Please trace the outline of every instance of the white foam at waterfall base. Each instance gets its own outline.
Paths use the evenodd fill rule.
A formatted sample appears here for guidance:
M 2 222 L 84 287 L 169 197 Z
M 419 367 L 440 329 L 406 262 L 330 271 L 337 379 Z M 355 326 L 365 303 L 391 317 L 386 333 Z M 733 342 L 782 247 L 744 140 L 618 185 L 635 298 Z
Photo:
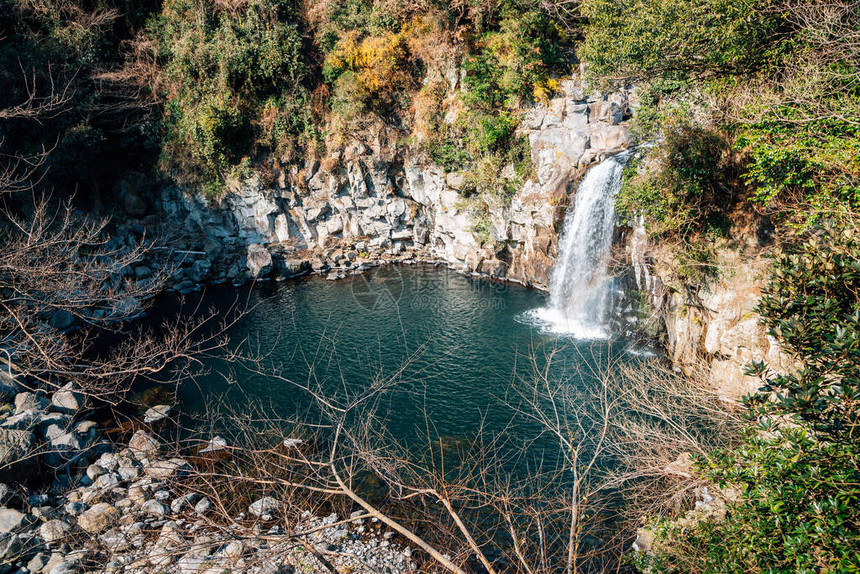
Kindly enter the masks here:
M 615 224 L 614 198 L 620 188 L 623 168 L 629 156 L 628 152 L 608 158 L 589 170 L 579 185 L 572 208 L 568 208 L 559 242 L 559 254 L 550 283 L 550 300 L 546 307 L 533 310 L 521 316 L 519 320 L 537 325 L 548 332 L 585 339 L 604 339 L 610 336 L 608 321 L 610 292 L 609 285 L 611 280 L 607 271 Z

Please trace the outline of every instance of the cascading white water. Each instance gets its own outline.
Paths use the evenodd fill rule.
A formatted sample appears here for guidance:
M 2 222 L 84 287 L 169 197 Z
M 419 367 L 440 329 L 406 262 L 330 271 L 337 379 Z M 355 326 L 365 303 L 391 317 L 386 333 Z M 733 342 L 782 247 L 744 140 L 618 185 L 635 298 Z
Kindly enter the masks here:
M 557 262 L 550 283 L 550 299 L 547 307 L 535 310 L 530 315 L 554 332 L 568 334 L 578 338 L 604 338 L 608 336 L 608 310 L 610 280 L 607 271 L 615 224 L 614 198 L 621 185 L 621 174 L 630 153 L 624 153 L 606 159 L 588 171 L 579 185 L 572 208 L 568 209 L 560 238 Z

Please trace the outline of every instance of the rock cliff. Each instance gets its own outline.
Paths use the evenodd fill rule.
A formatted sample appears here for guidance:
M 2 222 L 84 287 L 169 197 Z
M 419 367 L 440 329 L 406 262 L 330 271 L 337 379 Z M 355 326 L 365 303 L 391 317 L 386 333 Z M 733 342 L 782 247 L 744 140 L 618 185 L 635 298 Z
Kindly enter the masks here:
M 274 163 L 261 166 L 240 182 L 233 182 L 225 196 L 210 201 L 194 190 L 172 186 L 164 191 L 158 204 L 170 222 L 169 227 L 185 234 L 192 249 L 175 282 L 209 280 L 238 280 L 261 275 L 259 247 L 249 259 L 249 245 L 262 246 L 276 257 L 272 269 L 299 270 L 303 259 L 319 268 L 344 266 L 348 253 L 352 263 L 366 254 L 443 260 L 458 269 L 539 286 L 546 285 L 554 260 L 556 247 L 556 224 L 578 177 L 589 164 L 630 145 L 627 123 L 634 101 L 628 90 L 610 94 L 588 94 L 578 79 L 562 80 L 559 96 L 525 111 L 520 131 L 529 138 L 535 173 L 510 200 L 487 200 L 480 210 L 491 223 L 489 237 L 476 233 L 477 217 L 474 200 L 468 202 L 461 191 L 462 173 L 446 173 L 415 145 L 399 143 L 400 131 L 383 125 L 361 134 L 326 157 L 286 169 Z M 202 270 L 201 258 L 212 265 Z M 262 275 L 269 273 L 264 261 Z
M 665 347 L 673 364 L 687 374 L 707 378 L 730 400 L 757 390 L 760 381 L 744 374 L 751 361 L 766 361 L 773 370 L 784 370 L 791 367 L 789 360 L 781 351 L 776 340 L 768 334 L 754 310 L 762 294 L 761 289 L 767 270 L 767 260 L 762 256 L 766 247 L 755 233 L 740 231 L 731 245 L 716 246 L 714 265 L 717 275 L 692 285 L 679 277 L 675 269 L 672 249 L 650 239 L 644 227 L 639 224 L 630 235 L 627 247 L 637 286 L 644 295 L 645 306 L 651 313 L 652 330 L 663 331 Z

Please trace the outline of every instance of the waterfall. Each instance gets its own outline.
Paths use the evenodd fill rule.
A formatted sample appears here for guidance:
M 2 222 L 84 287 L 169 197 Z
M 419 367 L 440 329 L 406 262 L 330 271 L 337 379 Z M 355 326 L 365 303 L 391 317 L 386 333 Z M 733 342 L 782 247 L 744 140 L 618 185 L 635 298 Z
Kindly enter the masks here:
M 569 334 L 579 338 L 604 338 L 609 336 L 608 321 L 611 279 L 608 274 L 608 262 L 615 226 L 614 200 L 621 184 L 621 174 L 630 153 L 626 152 L 608 158 L 590 169 L 580 183 L 572 207 L 568 209 L 559 241 L 558 258 L 551 277 L 549 303 L 547 307 L 533 311 L 530 316 L 542 323 L 553 332 Z

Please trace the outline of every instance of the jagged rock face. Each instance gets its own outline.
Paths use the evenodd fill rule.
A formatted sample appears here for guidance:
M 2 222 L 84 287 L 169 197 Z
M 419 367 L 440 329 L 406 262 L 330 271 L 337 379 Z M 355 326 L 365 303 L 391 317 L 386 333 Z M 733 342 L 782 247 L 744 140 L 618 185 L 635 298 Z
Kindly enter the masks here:
M 671 255 L 650 242 L 644 228 L 638 227 L 631 236 L 628 249 L 639 289 L 645 292 L 647 299 L 666 334 L 666 347 L 673 364 L 687 374 L 698 377 L 707 376 L 724 396 L 735 400 L 758 389 L 761 381 L 744 373 L 752 361 L 766 361 L 773 371 L 785 371 L 792 368 L 792 361 L 780 349 L 777 341 L 769 335 L 754 310 L 762 295 L 760 285 L 765 272 L 766 260 L 761 257 L 761 247 L 753 244 L 731 250 L 719 249 L 716 255 L 719 267 L 730 271 L 700 285 L 692 286 L 680 284 L 670 271 Z
M 247 257 L 246 245 L 261 244 L 273 252 L 344 247 L 359 252 L 395 254 L 415 253 L 416 257 L 443 259 L 456 268 L 541 286 L 547 284 L 556 254 L 556 223 L 578 176 L 590 164 L 629 145 L 630 137 L 624 121 L 630 114 L 630 97 L 626 91 L 608 96 L 587 96 L 578 80 L 562 81 L 562 95 L 527 111 L 520 129 L 530 140 L 537 177 L 528 181 L 509 203 L 499 200 L 487 205 L 492 226 L 491 241 L 482 241 L 474 231 L 477 222 L 457 189 L 462 176 L 456 173 L 446 173 L 416 150 L 396 143 L 401 134 L 378 129 L 321 161 L 313 161 L 271 179 L 271 184 L 263 183 L 260 174 L 252 175 L 214 204 L 197 195 L 167 189 L 160 202 L 163 212 L 186 230 L 196 231 L 203 238 L 197 247 L 216 257 Z

